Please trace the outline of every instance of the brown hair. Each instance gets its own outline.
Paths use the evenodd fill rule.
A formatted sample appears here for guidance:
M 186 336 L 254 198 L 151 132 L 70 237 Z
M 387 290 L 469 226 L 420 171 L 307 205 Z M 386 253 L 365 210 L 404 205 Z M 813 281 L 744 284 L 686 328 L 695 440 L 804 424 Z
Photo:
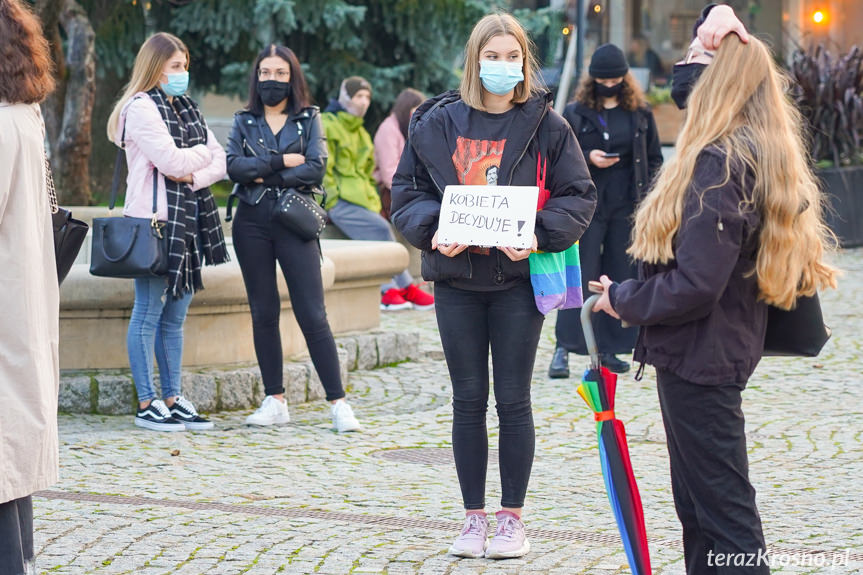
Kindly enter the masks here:
M 619 104 L 624 110 L 632 111 L 647 107 L 647 102 L 643 92 L 631 73 L 627 72 L 623 77 L 623 87 L 618 97 Z M 595 78 L 586 72 L 582 76 L 573 101 L 576 101 L 594 110 L 601 111 L 603 107 L 601 99 L 596 96 L 595 89 Z
M 189 66 L 190 58 L 189 51 L 185 44 L 177 37 L 168 33 L 160 32 L 152 35 L 146 40 L 139 50 L 134 63 L 130 81 L 125 87 L 122 95 L 115 105 L 108 121 L 107 128 L 108 138 L 119 145 L 116 141 L 119 121 L 123 107 L 136 93 L 148 91 L 159 85 L 159 80 L 165 65 L 177 51 L 184 53 L 186 58 L 186 70 Z
M 427 98 L 420 92 L 412 88 L 406 88 L 397 96 L 390 113 L 395 116 L 398 122 L 401 133 L 407 140 L 410 119 L 412 110 L 420 105 Z
M 288 114 L 297 114 L 305 107 L 310 106 L 310 99 L 309 92 L 302 68 L 296 55 L 290 48 L 280 45 L 270 44 L 259 53 L 254 63 L 250 74 L 248 98 L 246 109 L 255 115 L 261 116 L 265 113 L 263 101 L 258 93 L 259 74 L 260 62 L 269 57 L 277 57 L 287 62 L 290 72 L 290 91 L 283 113 Z
M 459 91 L 462 99 L 468 106 L 481 111 L 486 111 L 482 101 L 483 88 L 480 77 L 480 55 L 483 49 L 492 38 L 501 35 L 511 35 L 516 39 L 523 53 L 523 72 L 524 80 L 517 84 L 513 93 L 512 104 L 522 104 L 541 89 L 542 82 L 538 74 L 538 65 L 534 54 L 533 45 L 524 29 L 517 19 L 510 14 L 499 13 L 486 15 L 474 27 L 465 48 L 465 64 Z
M 0 0 L 0 79 L 0 101 L 11 103 L 36 103 L 41 101 L 54 89 L 53 66 L 48 42 L 43 35 L 40 20 L 18 0 Z

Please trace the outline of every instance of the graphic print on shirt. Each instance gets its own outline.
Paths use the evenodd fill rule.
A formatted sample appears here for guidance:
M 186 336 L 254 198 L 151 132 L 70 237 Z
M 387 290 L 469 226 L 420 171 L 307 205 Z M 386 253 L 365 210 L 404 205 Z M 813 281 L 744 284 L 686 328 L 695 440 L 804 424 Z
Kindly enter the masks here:
M 459 183 L 463 185 L 497 185 L 499 168 L 506 141 L 506 139 L 496 141 L 486 140 L 475 140 L 458 136 L 452 158 L 456 170 Z

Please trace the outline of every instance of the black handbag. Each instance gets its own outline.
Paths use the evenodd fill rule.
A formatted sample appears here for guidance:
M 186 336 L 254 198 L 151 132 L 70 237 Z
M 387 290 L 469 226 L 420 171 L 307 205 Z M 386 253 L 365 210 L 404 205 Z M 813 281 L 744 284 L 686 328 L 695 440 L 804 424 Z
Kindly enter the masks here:
M 52 223 L 56 265 L 58 280 L 58 284 L 61 284 L 71 269 L 86 238 L 89 228 L 87 223 L 73 218 L 70 211 L 59 207 L 50 165 L 45 157 L 46 179 L 52 216 Z
M 790 310 L 785 310 L 769 305 L 763 356 L 783 356 L 816 357 L 830 337 L 832 333 L 829 327 L 824 324 L 822 312 L 817 292 L 814 296 L 799 296 L 795 307 Z
M 91 275 L 104 277 L 127 278 L 150 277 L 165 275 L 168 270 L 168 241 L 163 231 L 164 223 L 157 221 L 157 182 L 158 170 L 153 167 L 153 195 L 152 208 L 153 214 L 151 218 L 120 217 L 94 218 L 90 270 Z M 110 211 L 115 205 L 124 153 L 122 149 L 118 153 L 115 167 L 109 206 Z
M 273 216 L 279 223 L 292 231 L 302 239 L 308 241 L 318 239 L 326 226 L 327 220 L 327 212 L 322 206 L 326 201 L 326 192 L 321 188 L 312 188 L 305 190 L 289 189 L 280 190 L 273 209 Z M 321 203 L 316 202 L 315 195 L 322 195 Z

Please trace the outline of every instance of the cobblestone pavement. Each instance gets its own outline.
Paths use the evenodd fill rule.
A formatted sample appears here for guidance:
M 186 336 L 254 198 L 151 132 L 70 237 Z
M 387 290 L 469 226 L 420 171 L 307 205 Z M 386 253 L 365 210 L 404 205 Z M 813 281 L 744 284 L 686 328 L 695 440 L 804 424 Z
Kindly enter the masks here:
M 385 330 L 420 330 L 425 359 L 350 375 L 350 397 L 366 431 L 341 436 L 329 431 L 328 411 L 324 402 L 291 407 L 293 422 L 281 428 L 251 429 L 242 425 L 247 412 L 216 413 L 214 432 L 160 434 L 134 428 L 130 416 L 61 416 L 61 482 L 35 499 L 37 562 L 39 573 L 234 574 L 298 573 L 481 574 L 533 573 L 606 575 L 629 573 L 602 484 L 592 415 L 574 392 L 577 380 L 549 380 L 544 373 L 552 353 L 554 316 L 548 317 L 536 366 L 533 390 L 538 445 L 525 514 L 533 549 L 526 558 L 499 562 L 451 558 L 445 552 L 460 525 L 460 497 L 449 445 L 450 426 L 449 383 L 432 312 L 395 312 L 384 317 Z M 750 443 L 751 471 L 767 538 L 778 560 L 792 565 L 773 569 L 778 573 L 863 573 L 863 481 L 863 413 L 860 396 L 863 362 L 860 333 L 863 328 L 863 249 L 837 254 L 837 263 L 846 270 L 839 292 L 823 294 L 825 312 L 835 334 L 818 360 L 769 358 L 762 362 L 743 397 Z M 616 412 L 626 423 L 633 462 L 644 503 L 655 574 L 683 574 L 679 526 L 672 506 L 664 438 L 651 368 L 642 382 L 620 378 Z M 499 498 L 498 466 L 493 460 L 489 468 L 489 505 L 493 511 Z M 494 448 L 497 442 L 494 409 L 488 411 Z M 573 374 L 581 370 L 583 358 L 572 357 Z

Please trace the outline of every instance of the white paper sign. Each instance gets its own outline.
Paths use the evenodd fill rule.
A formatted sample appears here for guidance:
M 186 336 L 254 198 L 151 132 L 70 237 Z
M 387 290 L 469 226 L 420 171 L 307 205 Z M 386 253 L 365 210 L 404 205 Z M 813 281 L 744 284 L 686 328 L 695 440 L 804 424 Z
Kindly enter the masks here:
M 476 246 L 491 246 L 523 248 L 531 248 L 534 231 L 538 191 L 536 186 L 473 186 L 450 185 L 445 188 L 441 210 L 438 231 L 438 243 L 443 244 L 455 243 Z

